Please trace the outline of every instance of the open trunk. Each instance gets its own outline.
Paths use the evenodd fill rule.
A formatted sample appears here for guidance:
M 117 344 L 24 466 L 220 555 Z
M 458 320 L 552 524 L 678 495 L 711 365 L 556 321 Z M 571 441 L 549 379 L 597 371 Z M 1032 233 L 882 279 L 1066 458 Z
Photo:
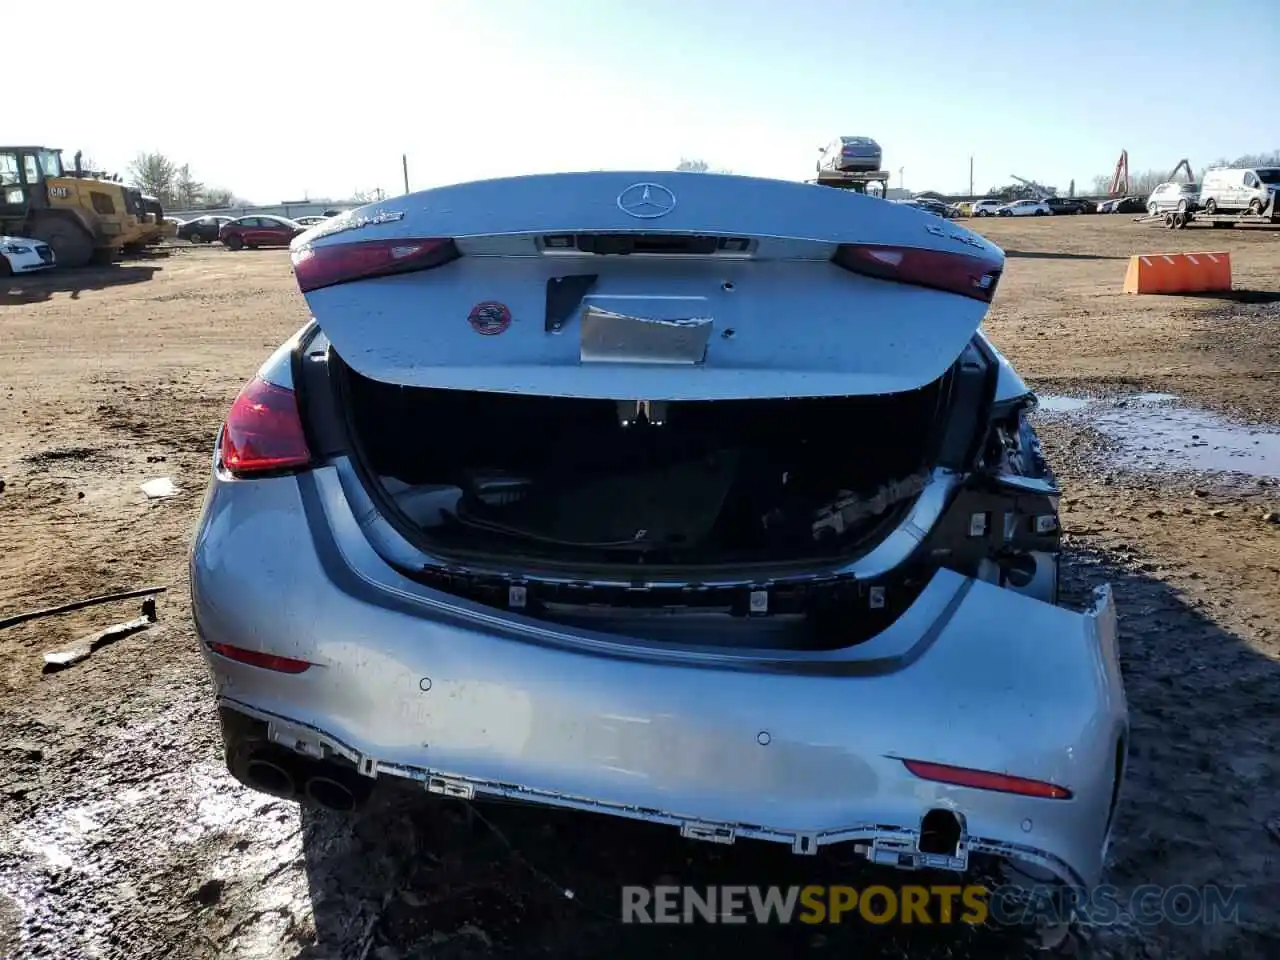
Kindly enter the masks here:
M 343 385 L 349 424 L 362 464 L 423 546 L 433 553 L 561 563 L 584 569 L 616 565 L 719 567 L 852 556 L 878 543 L 922 489 L 933 462 L 951 379 L 947 374 L 921 388 L 893 395 L 777 400 L 674 401 L 588 399 L 395 386 L 372 380 L 346 367 Z
M 803 620 L 801 634 L 759 640 L 767 645 L 837 646 L 871 634 L 907 606 L 930 571 L 906 569 L 923 533 L 905 520 L 935 467 L 961 468 L 989 404 L 986 361 L 969 355 L 1003 268 L 1003 253 L 982 238 L 915 209 L 806 184 L 699 174 L 591 173 L 527 177 L 462 184 L 383 202 L 314 228 L 293 243 L 294 273 L 329 344 L 346 444 L 381 515 L 420 551 L 421 563 L 405 572 L 459 595 L 567 623 L 604 618 L 602 629 L 653 637 L 665 629 L 687 638 L 706 625 L 708 642 L 754 643 L 741 632 L 781 629 L 788 610 Z M 883 543 L 892 555 L 889 587 L 870 566 L 855 578 L 843 566 Z M 725 640 L 723 614 L 761 615 Z

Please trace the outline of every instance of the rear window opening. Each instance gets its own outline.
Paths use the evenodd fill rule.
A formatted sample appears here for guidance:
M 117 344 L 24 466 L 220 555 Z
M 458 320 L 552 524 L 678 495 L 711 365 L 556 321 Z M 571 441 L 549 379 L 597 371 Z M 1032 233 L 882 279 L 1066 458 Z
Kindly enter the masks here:
M 683 401 L 578 399 L 397 386 L 366 378 L 337 361 L 336 367 L 354 453 L 389 515 L 426 551 L 444 557 L 461 556 L 514 567 L 545 562 L 587 572 L 604 568 L 719 567 L 854 557 L 879 543 L 897 524 L 925 484 L 939 443 L 950 373 L 922 388 L 894 395 L 776 400 Z

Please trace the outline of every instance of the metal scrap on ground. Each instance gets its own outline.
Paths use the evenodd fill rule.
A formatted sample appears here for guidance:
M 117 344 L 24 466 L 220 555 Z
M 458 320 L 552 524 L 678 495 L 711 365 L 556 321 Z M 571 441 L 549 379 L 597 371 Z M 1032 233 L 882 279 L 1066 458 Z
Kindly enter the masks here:
M 83 639 L 73 646 L 64 650 L 45 653 L 43 672 L 47 673 L 59 671 L 84 660 L 97 650 L 131 634 L 147 629 L 157 620 L 155 597 L 149 597 L 142 604 L 140 617 L 114 624 Z

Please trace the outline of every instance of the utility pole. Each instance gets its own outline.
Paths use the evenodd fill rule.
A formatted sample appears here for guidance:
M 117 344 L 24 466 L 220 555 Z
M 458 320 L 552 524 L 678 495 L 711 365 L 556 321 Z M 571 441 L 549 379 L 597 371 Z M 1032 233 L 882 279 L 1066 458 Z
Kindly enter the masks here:
M 406 195 L 410 192 L 408 171 L 407 162 L 407 154 L 402 154 L 402 165 L 404 185 L 404 191 Z
M 905 168 L 900 166 L 899 170 L 900 180 L 900 189 L 905 191 L 904 181 L 905 183 L 904 172 Z
M 975 196 L 974 191 L 974 159 L 972 154 L 969 159 L 969 195 L 971 198 Z

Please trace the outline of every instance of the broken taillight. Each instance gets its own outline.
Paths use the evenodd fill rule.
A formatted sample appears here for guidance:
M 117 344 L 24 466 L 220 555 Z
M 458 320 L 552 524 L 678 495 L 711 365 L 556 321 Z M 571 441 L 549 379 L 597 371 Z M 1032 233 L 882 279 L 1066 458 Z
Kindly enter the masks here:
M 221 466 L 235 476 L 242 476 L 295 469 L 306 466 L 312 461 L 294 391 L 255 377 L 241 391 L 232 406 L 222 430 L 219 451 Z
M 1070 790 L 1052 783 L 1003 774 L 917 760 L 903 759 L 903 763 L 909 772 L 922 779 L 953 785 L 1047 799 L 1069 799 L 1072 795 Z
M 994 296 L 1003 268 L 1003 258 L 995 253 L 972 253 L 875 244 L 843 244 L 838 247 L 832 261 L 840 267 L 861 275 L 954 293 L 989 303 Z
M 270 670 L 290 674 L 299 674 L 307 670 L 312 664 L 308 661 L 252 650 L 218 642 L 211 642 L 207 644 L 211 651 L 232 660 Z
M 300 290 L 305 293 L 321 288 L 359 280 L 431 269 L 456 259 L 460 254 L 452 239 L 440 238 L 378 240 L 340 243 L 321 246 L 306 243 L 292 252 L 293 271 Z

